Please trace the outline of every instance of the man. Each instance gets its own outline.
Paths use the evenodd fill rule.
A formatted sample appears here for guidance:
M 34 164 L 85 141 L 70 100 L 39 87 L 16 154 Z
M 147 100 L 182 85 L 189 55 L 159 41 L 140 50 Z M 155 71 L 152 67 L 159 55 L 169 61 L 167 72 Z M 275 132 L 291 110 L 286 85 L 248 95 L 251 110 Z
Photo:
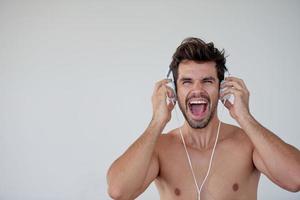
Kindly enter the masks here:
M 296 192 L 300 191 L 300 151 L 288 144 L 258 123 L 249 111 L 249 93 L 243 81 L 235 77 L 227 77 L 223 83 L 225 68 L 224 51 L 220 51 L 214 47 L 213 43 L 207 43 L 197 38 L 188 38 L 183 41 L 174 54 L 170 68 L 173 72 L 175 83 L 177 102 L 185 118 L 183 126 L 173 130 L 166 134 L 161 134 L 164 128 L 171 118 L 171 112 L 175 106 L 165 98 L 175 96 L 174 91 L 166 84 L 170 81 L 165 79 L 156 83 L 152 97 L 153 115 L 151 122 L 143 134 L 127 149 L 125 153 L 114 162 L 107 173 L 108 185 L 108 193 L 114 199 L 128 200 L 137 198 L 149 185 L 154 179 L 160 195 L 160 199 L 165 200 L 181 199 L 186 200 L 200 199 L 205 200 L 226 200 L 230 199 L 253 200 L 257 199 L 257 189 L 260 173 L 264 173 L 274 183 L 289 191 Z M 224 105 L 229 111 L 231 116 L 236 120 L 241 128 L 220 122 L 217 115 L 218 99 L 223 99 Z M 226 95 L 234 95 L 234 102 L 224 100 Z M 202 190 L 198 187 L 203 183 L 206 175 L 208 176 Z M 214 149 L 214 159 L 210 161 Z M 208 174 L 208 168 L 211 163 L 211 168 Z M 213 147 L 217 139 L 216 149 Z

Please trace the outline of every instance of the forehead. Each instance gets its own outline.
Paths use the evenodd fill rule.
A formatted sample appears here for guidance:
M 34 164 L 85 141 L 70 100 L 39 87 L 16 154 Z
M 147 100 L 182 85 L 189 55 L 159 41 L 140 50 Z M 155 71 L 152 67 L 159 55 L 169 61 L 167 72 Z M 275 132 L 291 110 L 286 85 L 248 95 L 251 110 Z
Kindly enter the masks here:
M 196 79 L 205 77 L 210 76 L 217 78 L 217 76 L 216 63 L 212 61 L 206 62 L 198 62 L 190 60 L 187 60 L 180 63 L 178 69 L 178 78 L 187 77 Z

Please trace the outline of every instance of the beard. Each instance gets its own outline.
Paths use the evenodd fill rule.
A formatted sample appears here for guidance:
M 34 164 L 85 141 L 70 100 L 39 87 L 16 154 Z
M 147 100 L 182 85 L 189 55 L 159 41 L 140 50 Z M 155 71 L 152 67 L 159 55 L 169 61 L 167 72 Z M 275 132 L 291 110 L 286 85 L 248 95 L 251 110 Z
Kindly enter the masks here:
M 208 103 L 207 107 L 208 111 L 207 115 L 202 119 L 200 120 L 191 119 L 193 118 L 189 115 L 189 112 L 191 112 L 189 108 L 189 103 L 188 103 L 190 98 L 194 97 L 194 96 L 187 98 L 186 99 L 184 105 L 178 100 L 178 104 L 181 111 L 186 121 L 188 122 L 189 126 L 195 129 L 200 129 L 204 128 L 208 125 L 215 113 L 217 105 L 217 102 L 211 103 L 211 100 L 208 95 L 204 95 L 202 93 L 199 97 L 207 99 Z

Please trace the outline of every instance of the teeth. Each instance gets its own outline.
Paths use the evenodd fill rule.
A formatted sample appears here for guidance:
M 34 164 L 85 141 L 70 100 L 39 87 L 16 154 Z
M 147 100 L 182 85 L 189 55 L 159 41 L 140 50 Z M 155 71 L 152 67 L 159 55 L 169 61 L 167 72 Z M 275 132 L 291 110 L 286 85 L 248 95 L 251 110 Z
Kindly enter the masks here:
M 206 101 L 200 100 L 193 100 L 195 101 L 190 101 L 190 104 L 206 104 Z

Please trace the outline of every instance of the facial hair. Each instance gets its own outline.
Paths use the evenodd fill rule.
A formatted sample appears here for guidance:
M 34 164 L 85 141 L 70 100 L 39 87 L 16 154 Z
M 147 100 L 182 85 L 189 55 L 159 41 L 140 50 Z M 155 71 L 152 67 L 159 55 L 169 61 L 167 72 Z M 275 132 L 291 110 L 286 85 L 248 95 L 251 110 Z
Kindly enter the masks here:
M 208 113 L 206 117 L 200 120 L 195 120 L 189 117 L 188 116 L 188 112 L 187 114 L 189 107 L 188 102 L 190 98 L 195 97 L 193 96 L 185 99 L 185 105 L 184 107 L 178 98 L 178 104 L 181 111 L 182 112 L 185 119 L 188 123 L 190 127 L 196 129 L 200 129 L 204 128 L 208 125 L 212 118 L 215 113 L 217 106 L 217 102 L 215 102 L 212 104 L 210 99 L 209 96 L 203 94 L 198 97 L 205 98 L 208 100 L 207 110 L 208 108 Z

